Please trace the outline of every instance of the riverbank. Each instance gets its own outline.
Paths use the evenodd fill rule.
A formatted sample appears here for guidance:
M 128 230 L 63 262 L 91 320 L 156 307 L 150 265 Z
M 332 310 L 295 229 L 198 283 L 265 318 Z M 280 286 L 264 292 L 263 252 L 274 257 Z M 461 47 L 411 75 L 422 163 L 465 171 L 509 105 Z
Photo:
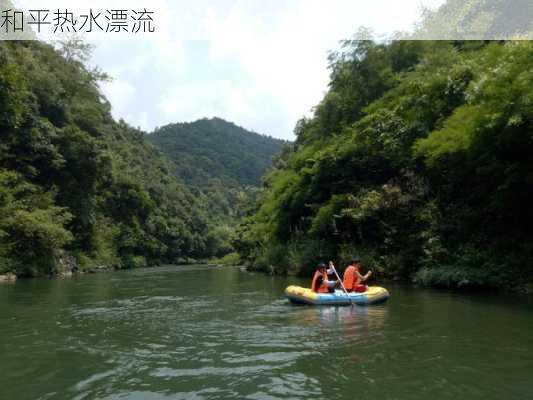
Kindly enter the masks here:
M 502 280 L 500 285 L 493 284 L 489 285 L 469 280 L 465 273 L 462 279 L 458 279 L 457 275 L 452 278 L 436 280 L 428 279 L 420 279 L 421 274 L 417 274 L 403 279 L 396 275 L 387 274 L 386 268 L 375 267 L 372 263 L 370 268 L 363 268 L 364 272 L 368 270 L 373 270 L 373 276 L 368 283 L 379 282 L 380 285 L 395 284 L 401 284 L 416 288 L 447 290 L 459 293 L 511 293 L 528 295 L 533 293 L 533 282 L 517 282 L 511 285 L 509 282 Z M 299 277 L 299 278 L 311 280 L 312 273 L 302 273 L 312 271 L 312 268 L 298 268 L 276 267 L 272 265 L 263 265 L 259 268 L 249 263 L 245 265 L 247 270 L 251 272 L 258 272 L 272 276 Z M 337 267 L 338 272 L 342 275 L 344 267 Z
M 26 268 L 25 271 L 34 269 L 35 273 L 31 274 L 26 273 L 17 275 L 15 271 L 8 271 L 0 274 L 0 283 L 11 283 L 15 282 L 19 279 L 44 278 L 60 278 L 58 279 L 70 278 L 79 275 L 102 273 L 107 273 L 115 271 L 136 269 L 143 268 L 160 268 L 169 265 L 184 266 L 193 265 L 216 266 L 236 266 L 240 265 L 240 258 L 234 253 L 232 253 L 220 258 L 201 259 L 185 258 L 176 259 L 174 263 L 147 265 L 140 267 L 125 267 L 116 265 L 112 266 L 106 265 L 91 264 L 86 262 L 81 263 L 73 256 L 67 252 L 63 252 L 55 259 L 54 266 L 48 273 L 41 273 L 38 269 Z
M 17 280 L 17 276 L 15 274 L 11 273 L 7 273 L 5 274 L 0 274 L 0 283 L 8 282 L 14 282 Z

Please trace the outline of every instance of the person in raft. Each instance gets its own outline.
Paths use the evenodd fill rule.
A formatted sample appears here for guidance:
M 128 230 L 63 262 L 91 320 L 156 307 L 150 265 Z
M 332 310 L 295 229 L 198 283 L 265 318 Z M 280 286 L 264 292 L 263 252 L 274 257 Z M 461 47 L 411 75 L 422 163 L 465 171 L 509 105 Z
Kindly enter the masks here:
M 337 277 L 337 276 L 334 265 L 332 261 L 329 261 L 329 263 L 326 270 L 326 273 L 329 281 L 331 281 L 335 282 L 336 286 L 338 286 Z
M 354 258 L 347 267 L 344 272 L 343 279 L 343 284 L 347 292 L 364 292 L 369 288 L 363 284 L 372 275 L 372 271 L 369 270 L 364 276 L 360 274 L 359 270 L 360 268 L 360 258 Z
M 312 279 L 311 288 L 314 292 L 319 293 L 326 293 L 333 292 L 337 281 L 330 281 L 327 274 L 326 265 L 323 263 L 319 263 Z

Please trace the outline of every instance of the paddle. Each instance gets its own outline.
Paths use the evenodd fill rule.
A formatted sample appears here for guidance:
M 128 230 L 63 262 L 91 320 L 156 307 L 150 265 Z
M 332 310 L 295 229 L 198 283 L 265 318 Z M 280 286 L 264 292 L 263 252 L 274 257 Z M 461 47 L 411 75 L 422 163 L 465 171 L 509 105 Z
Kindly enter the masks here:
M 329 264 L 330 268 L 332 269 L 335 274 L 337 278 L 340 283 L 341 287 L 343 290 L 343 291 L 349 299 L 352 306 L 354 306 L 354 304 L 353 300 L 349 294 L 348 293 L 338 273 L 337 272 L 335 267 L 332 261 L 330 261 Z

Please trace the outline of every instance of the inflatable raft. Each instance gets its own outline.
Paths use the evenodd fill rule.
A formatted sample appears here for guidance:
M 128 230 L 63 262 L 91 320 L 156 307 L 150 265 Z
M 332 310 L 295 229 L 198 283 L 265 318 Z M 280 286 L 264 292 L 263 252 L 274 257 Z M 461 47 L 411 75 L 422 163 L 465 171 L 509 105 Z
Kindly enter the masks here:
M 353 304 L 362 305 L 371 305 L 385 302 L 390 297 L 389 293 L 385 288 L 374 286 L 368 287 L 368 290 L 362 293 L 358 293 L 354 292 L 346 294 L 341 290 L 336 290 L 332 293 L 318 293 L 314 292 L 310 289 L 297 286 L 290 286 L 286 288 L 285 293 L 288 298 L 292 303 L 314 305 L 349 305 Z

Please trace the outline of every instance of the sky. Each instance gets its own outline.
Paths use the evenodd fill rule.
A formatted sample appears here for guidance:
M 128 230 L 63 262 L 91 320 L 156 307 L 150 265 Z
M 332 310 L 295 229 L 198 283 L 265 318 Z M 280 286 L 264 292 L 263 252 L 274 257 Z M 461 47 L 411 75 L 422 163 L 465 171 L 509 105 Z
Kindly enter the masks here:
M 370 28 L 379 36 L 397 31 L 409 31 L 420 16 L 423 6 L 435 10 L 444 0 L 241 0 L 153 1 L 132 0 L 127 2 L 128 6 L 156 7 L 157 11 L 155 15 L 156 33 L 132 40 L 96 40 L 92 62 L 113 77 L 112 82 L 102 84 L 101 88 L 111 103 L 113 116 L 148 131 L 168 123 L 192 121 L 205 117 L 221 117 L 253 131 L 284 139 L 294 140 L 293 129 L 299 119 L 310 114 L 314 106 L 318 104 L 327 89 L 329 77 L 327 56 L 329 51 L 337 49 L 340 40 L 352 38 L 361 25 Z M 116 1 L 91 0 L 91 7 L 104 9 Z M 70 1 L 64 4 L 73 7 L 74 2 Z

